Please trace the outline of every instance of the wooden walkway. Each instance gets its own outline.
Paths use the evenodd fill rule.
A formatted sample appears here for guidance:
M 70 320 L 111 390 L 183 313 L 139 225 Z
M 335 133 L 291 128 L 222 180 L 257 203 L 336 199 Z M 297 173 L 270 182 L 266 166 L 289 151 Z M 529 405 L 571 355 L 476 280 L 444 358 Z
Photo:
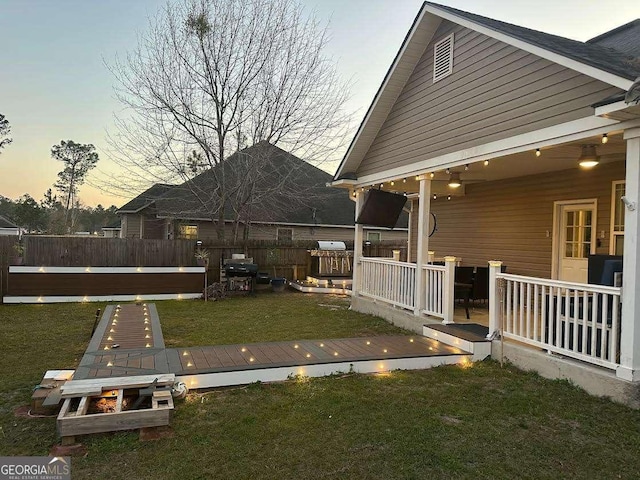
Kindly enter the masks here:
M 125 304 L 121 306 L 107 306 L 101 320 L 96 329 L 86 351 L 74 376 L 74 380 L 82 379 L 116 377 L 135 375 L 147 375 L 169 373 L 164 342 L 158 315 L 154 304 Z
M 74 380 L 172 373 L 188 382 L 188 386 L 197 388 L 282 379 L 297 373 L 316 375 L 348 370 L 361 371 L 380 371 L 384 368 L 423 368 L 444 363 L 455 363 L 468 356 L 468 352 L 419 335 L 407 336 L 379 336 L 337 339 L 306 340 L 165 349 L 159 318 L 154 304 L 128 304 L 107 307 L 74 376 Z

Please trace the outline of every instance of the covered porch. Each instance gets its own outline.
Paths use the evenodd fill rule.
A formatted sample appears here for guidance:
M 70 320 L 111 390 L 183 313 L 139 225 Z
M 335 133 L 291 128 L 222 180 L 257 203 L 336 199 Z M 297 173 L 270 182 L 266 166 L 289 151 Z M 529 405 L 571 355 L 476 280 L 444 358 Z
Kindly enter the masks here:
M 489 336 L 601 369 L 623 381 L 638 381 L 640 370 L 640 299 L 635 296 L 640 274 L 638 239 L 639 227 L 637 203 L 640 174 L 640 128 L 634 125 L 614 131 L 603 125 L 578 134 L 549 136 L 545 139 L 519 138 L 518 146 L 452 154 L 414 165 L 414 170 L 388 171 L 374 179 L 360 178 L 350 186 L 360 212 L 369 189 L 380 189 L 407 196 L 411 214 L 408 262 L 362 256 L 362 225 L 356 227 L 354 263 L 353 309 L 372 313 L 376 311 L 396 323 L 412 324 L 469 321 L 488 325 Z M 487 280 L 486 301 L 472 303 L 471 318 L 467 321 L 462 303 L 467 280 L 461 280 L 461 271 L 470 267 Z M 588 257 L 598 255 L 600 264 L 596 279 L 589 278 Z M 623 279 L 618 268 L 604 274 L 602 261 L 618 260 L 625 273 Z M 598 162 L 591 169 L 577 165 L 582 159 Z

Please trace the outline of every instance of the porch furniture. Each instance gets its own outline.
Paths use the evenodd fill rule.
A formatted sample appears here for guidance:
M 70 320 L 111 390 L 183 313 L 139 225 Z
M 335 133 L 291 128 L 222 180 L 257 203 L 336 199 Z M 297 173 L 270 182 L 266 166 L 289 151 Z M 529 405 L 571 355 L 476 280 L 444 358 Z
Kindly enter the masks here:
M 473 285 L 473 290 L 471 295 L 471 299 L 474 303 L 478 300 L 488 302 L 489 298 L 489 268 L 484 266 L 475 267 L 475 271 Z M 506 273 L 508 267 L 502 264 L 501 269 L 501 273 Z
M 469 307 L 469 303 L 472 293 L 474 285 L 474 267 L 456 267 L 454 279 L 454 300 L 462 300 L 465 310 L 467 319 L 470 319 Z

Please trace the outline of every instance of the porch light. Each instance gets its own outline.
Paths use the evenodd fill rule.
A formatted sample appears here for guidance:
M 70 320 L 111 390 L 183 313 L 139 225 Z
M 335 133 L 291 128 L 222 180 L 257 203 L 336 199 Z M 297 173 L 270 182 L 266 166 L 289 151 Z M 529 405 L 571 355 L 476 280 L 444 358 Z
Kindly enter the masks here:
M 582 151 L 580 156 L 578 160 L 580 167 L 585 168 L 592 168 L 599 164 L 599 157 L 596 152 L 596 145 L 582 145 Z
M 541 156 L 541 152 L 539 148 L 537 148 L 535 152 L 536 157 L 540 157 Z
M 608 136 L 605 132 L 602 136 L 601 142 L 602 144 L 606 144 L 608 141 Z
M 448 186 L 451 188 L 459 188 L 461 185 L 460 173 L 454 172 L 450 174 L 450 176 Z

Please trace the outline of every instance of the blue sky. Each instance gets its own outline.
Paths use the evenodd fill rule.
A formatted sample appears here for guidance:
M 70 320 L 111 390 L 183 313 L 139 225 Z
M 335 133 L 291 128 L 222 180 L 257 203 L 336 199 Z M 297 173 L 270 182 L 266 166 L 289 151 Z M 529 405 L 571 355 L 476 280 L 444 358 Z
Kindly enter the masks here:
M 106 131 L 111 128 L 114 113 L 121 108 L 113 94 L 113 78 L 106 65 L 135 46 L 137 34 L 144 31 L 149 17 L 165 4 L 166 0 L 0 0 L 0 94 L 0 111 L 11 123 L 14 142 L 0 154 L 0 195 L 15 198 L 27 192 L 39 200 L 47 188 L 53 185 L 61 165 L 50 158 L 51 146 L 67 139 L 96 145 L 101 155 L 99 169 L 106 170 L 113 168 L 104 152 Z M 353 81 L 353 96 L 348 108 L 357 112 L 358 121 L 362 118 L 422 3 L 418 0 L 304 0 L 303 4 L 316 12 L 319 18 L 330 22 L 331 41 L 326 53 L 335 60 L 343 77 Z M 585 40 L 640 16 L 640 4 L 635 0 L 532 0 L 443 0 L 439 3 L 501 20 L 579 40 Z M 80 191 L 80 197 L 85 204 L 121 205 L 125 199 L 110 196 L 86 184 Z

